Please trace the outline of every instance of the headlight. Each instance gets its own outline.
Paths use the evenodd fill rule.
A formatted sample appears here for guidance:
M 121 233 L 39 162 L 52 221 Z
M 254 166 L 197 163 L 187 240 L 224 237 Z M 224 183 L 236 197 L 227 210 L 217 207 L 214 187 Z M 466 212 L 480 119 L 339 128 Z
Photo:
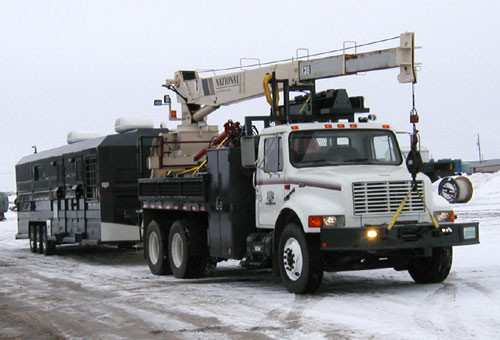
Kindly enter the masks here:
M 437 212 L 434 212 L 434 218 L 439 222 L 454 222 L 455 218 L 454 212 L 452 211 L 441 211 Z
M 340 215 L 335 215 L 337 216 L 323 216 L 323 226 L 326 227 L 335 227 L 344 226 L 345 222 L 345 220 L 344 216 Z

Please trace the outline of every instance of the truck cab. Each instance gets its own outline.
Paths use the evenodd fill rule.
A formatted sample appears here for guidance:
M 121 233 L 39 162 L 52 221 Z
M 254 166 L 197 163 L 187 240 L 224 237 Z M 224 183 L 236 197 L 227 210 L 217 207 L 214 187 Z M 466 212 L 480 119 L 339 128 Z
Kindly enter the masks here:
M 434 200 L 430 178 L 422 174 L 417 175 L 414 182 L 406 166 L 394 131 L 387 124 L 339 122 L 289 123 L 266 128 L 260 133 L 254 174 L 256 227 L 264 233 L 267 229 L 272 236 L 272 258 L 274 269 L 279 271 L 284 284 L 290 292 L 301 293 L 314 291 L 319 287 L 324 271 L 336 271 L 383 268 L 406 269 L 417 283 L 443 282 L 450 270 L 452 259 L 452 246 L 478 243 L 478 223 L 454 223 L 454 212 L 446 205 Z M 242 154 L 248 153 L 246 143 L 242 143 Z
M 266 129 L 261 133 L 258 158 L 255 174 L 256 196 L 256 219 L 258 228 L 273 229 L 282 211 L 290 210 L 296 213 L 306 233 L 319 233 L 322 227 L 353 227 L 382 226 L 390 221 L 404 198 L 411 189 L 411 176 L 407 170 L 394 132 L 389 125 L 370 123 L 309 123 L 282 125 Z M 415 192 L 410 195 L 407 204 L 397 219 L 401 222 L 432 223 L 419 194 Z M 431 183 L 427 177 L 420 175 L 417 180 L 419 193 L 428 202 L 426 206 L 435 212 L 435 204 L 432 200 Z

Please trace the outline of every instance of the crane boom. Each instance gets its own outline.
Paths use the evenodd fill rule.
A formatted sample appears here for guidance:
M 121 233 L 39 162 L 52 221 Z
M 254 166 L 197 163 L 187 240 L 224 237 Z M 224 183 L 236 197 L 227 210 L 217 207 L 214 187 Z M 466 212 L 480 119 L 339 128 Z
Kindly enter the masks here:
M 182 103 L 182 116 L 183 124 L 189 124 L 199 121 L 222 105 L 229 105 L 266 94 L 261 82 L 266 75 L 274 73 L 276 78 L 288 80 L 289 84 L 293 86 L 313 84 L 316 79 L 339 77 L 363 72 L 400 67 L 398 79 L 400 83 L 416 82 L 416 75 L 414 59 L 414 33 L 408 32 L 400 35 L 400 43 L 398 47 L 361 53 L 345 54 L 308 60 L 296 60 L 284 63 L 279 63 L 268 66 L 204 78 L 200 78 L 197 71 L 177 71 L 173 80 L 167 80 L 165 86 L 177 93 L 178 102 Z

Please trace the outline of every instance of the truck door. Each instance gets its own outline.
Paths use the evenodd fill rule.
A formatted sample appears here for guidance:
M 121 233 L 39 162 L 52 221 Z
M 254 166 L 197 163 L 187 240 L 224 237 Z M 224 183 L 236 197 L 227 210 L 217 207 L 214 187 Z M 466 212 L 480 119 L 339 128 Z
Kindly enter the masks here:
M 256 219 L 259 227 L 268 228 L 273 228 L 276 220 L 284 202 L 284 177 L 282 136 L 268 136 L 263 141 L 263 150 L 259 160 L 256 172 Z

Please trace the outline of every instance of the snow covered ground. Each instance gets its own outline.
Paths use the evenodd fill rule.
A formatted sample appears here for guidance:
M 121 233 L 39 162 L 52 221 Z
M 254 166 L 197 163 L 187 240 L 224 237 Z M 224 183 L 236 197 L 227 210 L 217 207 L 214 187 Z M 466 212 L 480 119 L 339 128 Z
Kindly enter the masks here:
M 288 293 L 279 280 L 266 271 L 249 271 L 240 269 L 234 261 L 220 266 L 215 277 L 196 280 L 179 280 L 170 276 L 158 277 L 151 274 L 141 252 L 103 247 L 84 248 L 71 246 L 58 249 L 58 255 L 47 257 L 30 253 L 27 240 L 15 240 L 17 214 L 10 212 L 6 221 L 0 222 L 0 339 L 299 339 L 500 339 L 500 263 L 498 247 L 500 243 L 500 173 L 491 175 L 477 174 L 470 177 L 475 189 L 473 199 L 466 205 L 453 205 L 460 221 L 469 220 L 480 221 L 480 245 L 454 248 L 454 262 L 451 274 L 443 284 L 416 285 L 406 272 L 397 272 L 390 269 L 326 274 L 322 287 L 315 295 L 297 296 Z

